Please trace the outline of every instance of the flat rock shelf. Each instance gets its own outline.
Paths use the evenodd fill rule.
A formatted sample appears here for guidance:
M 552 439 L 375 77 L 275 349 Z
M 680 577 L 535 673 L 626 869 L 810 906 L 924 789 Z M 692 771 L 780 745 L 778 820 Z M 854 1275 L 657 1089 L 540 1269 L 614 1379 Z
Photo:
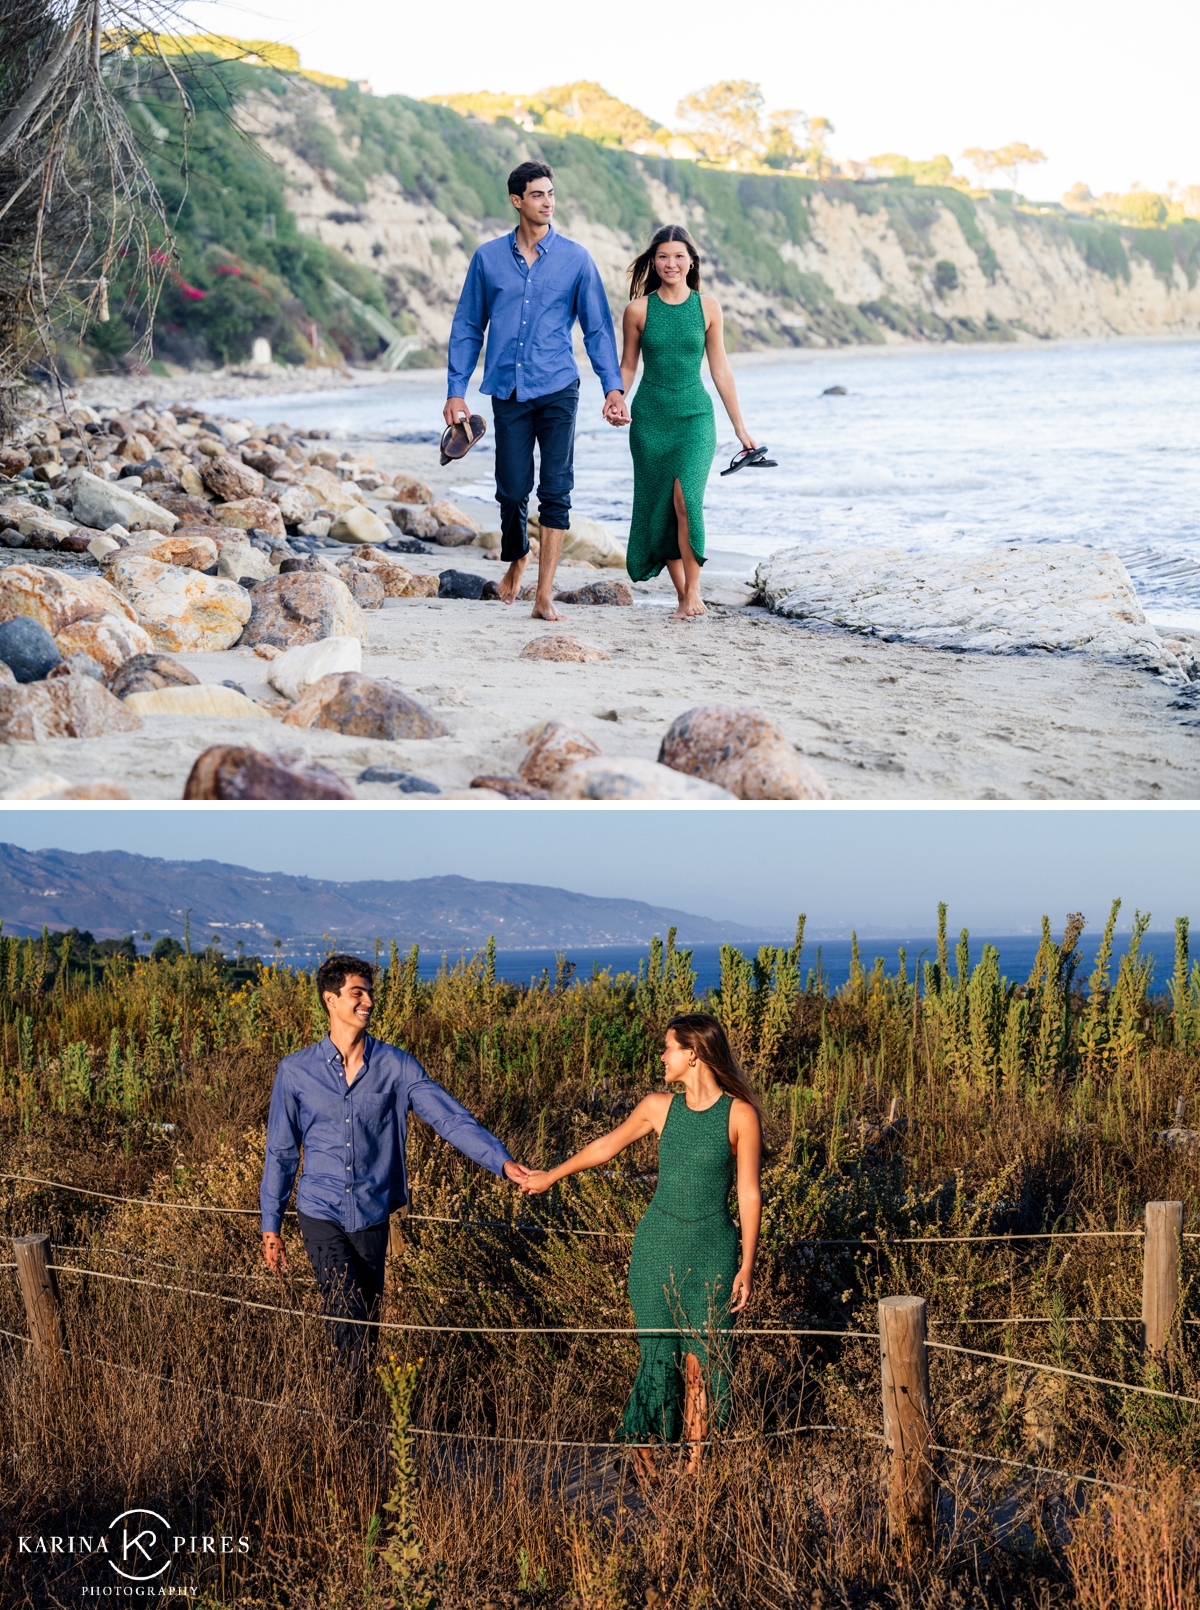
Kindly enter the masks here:
M 755 575 L 759 592 L 774 614 L 810 622 L 818 621 L 892 641 L 993 654 L 1079 652 L 1147 669 L 1172 685 L 1185 686 L 1190 652 L 1162 636 L 1146 619 L 1124 564 L 1114 555 L 1066 544 L 1040 549 L 1013 547 L 954 557 L 872 547 L 840 549 L 818 546 L 792 547 L 759 564 Z

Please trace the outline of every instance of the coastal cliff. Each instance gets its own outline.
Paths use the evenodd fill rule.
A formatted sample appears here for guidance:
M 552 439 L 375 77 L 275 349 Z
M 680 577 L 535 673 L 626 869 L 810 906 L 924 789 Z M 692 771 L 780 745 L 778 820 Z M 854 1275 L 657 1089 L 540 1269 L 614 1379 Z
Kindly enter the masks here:
M 555 167 L 560 227 L 593 252 L 616 311 L 624 300 L 626 266 L 657 224 L 679 221 L 693 232 L 705 257 L 705 284 L 723 300 L 731 346 L 740 349 L 913 341 L 1028 341 L 1051 338 L 1200 332 L 1200 222 L 1142 228 L 1016 204 L 1008 191 L 974 197 L 954 188 L 917 186 L 909 180 L 820 182 L 790 173 L 739 173 L 628 152 L 576 136 L 550 137 L 501 120 L 491 124 L 430 103 L 330 88 L 262 69 L 230 64 L 226 71 L 231 119 L 249 140 L 233 141 L 214 126 L 207 141 L 191 138 L 189 184 L 178 209 L 183 287 L 192 299 L 159 323 L 155 351 L 184 363 L 244 359 L 253 334 L 266 333 L 289 361 L 327 361 L 335 346 L 361 362 L 404 335 L 408 362 L 436 363 L 444 353 L 454 306 L 473 247 L 512 226 L 504 179 L 518 160 L 542 156 Z M 237 274 L 256 286 L 258 304 L 226 308 Z M 167 106 L 153 115 L 169 125 Z

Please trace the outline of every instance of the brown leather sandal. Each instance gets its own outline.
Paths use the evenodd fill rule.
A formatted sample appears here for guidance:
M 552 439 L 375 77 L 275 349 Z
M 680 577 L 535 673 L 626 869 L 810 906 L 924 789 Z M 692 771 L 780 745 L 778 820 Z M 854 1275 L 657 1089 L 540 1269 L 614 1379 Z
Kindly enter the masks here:
M 462 459 L 486 433 L 487 426 L 484 417 L 472 414 L 467 421 L 460 421 L 446 428 L 441 438 L 440 449 L 440 462 L 443 466 L 453 461 Z

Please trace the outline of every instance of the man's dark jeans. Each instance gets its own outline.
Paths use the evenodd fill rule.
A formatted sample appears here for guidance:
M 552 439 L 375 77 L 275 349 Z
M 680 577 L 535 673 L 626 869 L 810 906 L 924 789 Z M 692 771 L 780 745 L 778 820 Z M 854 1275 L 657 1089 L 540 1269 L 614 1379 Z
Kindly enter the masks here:
M 303 1241 L 315 1274 L 337 1363 L 350 1374 L 357 1375 L 370 1361 L 378 1344 L 378 1320 L 384 1287 L 385 1265 L 389 1234 L 389 1221 L 349 1234 L 336 1223 L 298 1214 Z M 338 1324 L 339 1320 L 371 1321 L 367 1324 Z
M 534 484 L 534 443 L 540 448 L 540 471 L 537 489 L 540 525 L 549 529 L 566 531 L 570 524 L 570 495 L 573 488 L 573 450 L 579 383 L 578 379 L 559 391 L 522 402 L 514 394 L 508 398 L 493 397 L 497 501 L 501 510 L 502 560 L 511 564 L 529 552 L 527 534 L 528 500 Z

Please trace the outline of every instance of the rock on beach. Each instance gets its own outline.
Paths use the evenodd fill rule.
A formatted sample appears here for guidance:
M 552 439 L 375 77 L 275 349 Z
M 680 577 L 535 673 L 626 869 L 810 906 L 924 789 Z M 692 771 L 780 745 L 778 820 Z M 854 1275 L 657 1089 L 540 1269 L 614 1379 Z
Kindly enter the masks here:
M 117 523 L 129 529 L 138 524 L 169 533 L 179 524 L 176 514 L 134 491 L 122 489 L 119 482 L 108 482 L 85 470 L 71 473 L 72 497 L 72 511 L 76 522 L 102 531 Z
M 119 555 L 107 567 L 111 582 L 133 608 L 153 647 L 164 652 L 215 651 L 230 648 L 251 616 L 250 596 L 234 582 L 138 556 Z
M 676 718 L 662 741 L 657 762 L 678 772 L 716 784 L 740 799 L 829 799 L 829 789 L 818 773 L 795 752 L 779 725 L 755 708 L 714 705 L 694 708 Z
M 586 733 L 568 723 L 552 720 L 526 734 L 526 741 L 530 743 L 530 751 L 519 768 L 520 779 L 529 787 L 551 793 L 562 774 L 578 762 L 602 756 L 600 748 Z
M 1115 556 L 1068 543 L 990 550 L 976 555 L 917 553 L 879 548 L 833 549 L 809 545 L 784 550 L 757 565 L 757 590 L 774 613 L 800 620 L 816 620 L 894 641 L 907 640 L 928 646 L 991 653 L 1080 652 L 1138 665 L 1174 682 L 1185 682 L 1183 672 L 1143 613 L 1124 564 Z
M 554 634 L 533 640 L 522 649 L 518 657 L 522 659 L 558 662 L 593 663 L 611 660 L 612 656 L 608 651 L 589 643 L 585 643 L 563 635 Z
M 695 777 L 686 776 L 666 766 L 645 759 L 601 756 L 574 764 L 562 773 L 549 793 L 556 799 L 603 800 L 628 799 L 685 799 L 734 800 L 736 796 L 723 788 Z
M 362 665 L 362 643 L 357 637 L 345 636 L 328 638 L 289 649 L 273 660 L 267 673 L 267 682 L 284 698 L 297 701 L 314 685 L 330 674 L 342 672 L 360 672 Z
M 0 686 L 0 742 L 42 742 L 57 738 L 91 738 L 135 730 L 142 725 L 140 718 L 93 678 L 74 674 L 12 688 Z
M 359 672 L 347 671 L 328 674 L 310 686 L 295 705 L 282 718 L 283 724 L 302 728 L 317 727 L 359 737 L 390 740 L 428 739 L 446 736 L 448 730 L 436 716 L 390 681 L 372 678 Z
M 354 636 L 364 643 L 368 640 L 368 628 L 362 612 L 344 582 L 331 574 L 316 572 L 296 572 L 278 576 L 259 583 L 248 596 L 253 609 L 240 641 L 243 646 L 269 644 L 285 649 L 331 637 Z
M 146 692 L 175 687 L 198 685 L 198 680 L 192 672 L 169 656 L 150 651 L 131 656 L 108 679 L 109 690 L 117 697 L 123 699 L 136 692 Z
M 342 778 L 325 766 L 296 755 L 275 755 L 242 746 L 221 745 L 211 747 L 198 756 L 187 779 L 182 797 L 187 800 L 233 801 L 249 800 L 349 800 L 355 797 Z

